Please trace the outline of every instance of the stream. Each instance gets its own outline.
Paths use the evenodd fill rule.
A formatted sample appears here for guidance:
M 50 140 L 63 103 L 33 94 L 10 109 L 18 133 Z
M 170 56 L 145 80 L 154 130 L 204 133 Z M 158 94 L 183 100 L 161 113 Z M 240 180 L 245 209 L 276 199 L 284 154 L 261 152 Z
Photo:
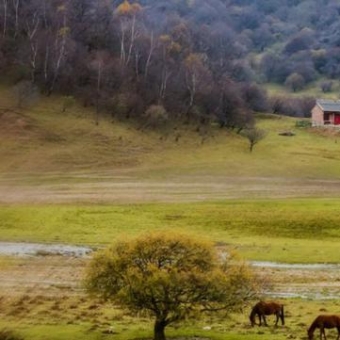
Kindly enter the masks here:
M 337 299 L 340 295 L 340 264 L 317 263 L 313 264 L 294 264 L 273 262 L 261 261 L 250 261 L 249 263 L 256 270 L 264 275 L 278 275 L 280 278 L 275 285 L 275 289 L 266 291 L 264 294 L 271 298 L 298 298 L 319 300 L 322 299 Z M 0 256 L 16 256 L 21 257 L 55 255 L 68 257 L 81 258 L 89 257 L 94 250 L 92 247 L 61 244 L 49 244 L 16 242 L 0 242 Z M 287 283 L 287 277 L 291 279 Z
M 60 255 L 67 256 L 84 257 L 89 255 L 93 251 L 90 247 L 69 245 L 61 244 L 44 244 L 36 243 L 14 242 L 0 242 L 0 255 L 13 256 L 25 256 L 48 255 Z

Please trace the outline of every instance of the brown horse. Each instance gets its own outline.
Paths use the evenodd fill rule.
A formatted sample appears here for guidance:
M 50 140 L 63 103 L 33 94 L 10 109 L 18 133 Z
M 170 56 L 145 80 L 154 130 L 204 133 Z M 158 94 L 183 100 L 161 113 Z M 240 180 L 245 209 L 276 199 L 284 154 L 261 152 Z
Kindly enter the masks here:
M 340 338 L 340 316 L 336 315 L 320 315 L 316 317 L 316 318 L 312 323 L 308 330 L 308 338 L 309 340 L 313 339 L 313 335 L 316 328 L 320 328 L 320 340 L 322 340 L 322 334 L 324 338 L 326 340 L 327 340 L 325 332 L 325 329 L 336 328 L 337 328 L 338 333 L 337 340 L 339 340 Z
M 256 325 L 255 318 L 257 314 L 259 318 L 259 326 L 263 325 L 262 324 L 262 319 L 265 326 L 268 326 L 266 319 L 266 315 L 276 315 L 276 320 L 275 325 L 276 327 L 280 318 L 281 320 L 282 325 L 284 325 L 284 309 L 283 305 L 276 302 L 270 302 L 260 301 L 253 307 L 249 317 L 252 326 Z

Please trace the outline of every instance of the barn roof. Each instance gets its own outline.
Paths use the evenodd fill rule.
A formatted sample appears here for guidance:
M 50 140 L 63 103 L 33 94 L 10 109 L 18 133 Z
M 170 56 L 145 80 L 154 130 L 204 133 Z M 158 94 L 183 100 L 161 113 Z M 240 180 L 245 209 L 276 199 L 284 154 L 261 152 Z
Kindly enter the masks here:
M 319 99 L 321 100 L 317 100 L 316 103 L 324 112 L 340 112 L 340 100 L 333 100 Z

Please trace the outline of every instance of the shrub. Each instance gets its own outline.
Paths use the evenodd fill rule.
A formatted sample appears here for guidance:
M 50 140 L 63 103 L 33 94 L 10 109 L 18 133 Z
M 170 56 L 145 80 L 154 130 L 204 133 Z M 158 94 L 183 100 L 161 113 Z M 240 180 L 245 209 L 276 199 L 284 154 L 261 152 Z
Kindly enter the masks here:
M 62 108 L 62 112 L 66 112 L 67 109 L 71 107 L 75 104 L 75 98 L 72 96 L 65 96 L 63 97 Z
M 39 92 L 37 87 L 31 82 L 26 80 L 25 80 L 18 82 L 13 88 L 13 93 L 15 97 L 17 107 L 22 108 L 26 107 L 33 103 L 37 100 L 39 96 Z
M 23 338 L 21 336 L 14 334 L 14 332 L 10 330 L 0 330 L 0 340 L 23 340 Z
M 137 94 L 130 92 L 120 93 L 115 96 L 114 97 L 111 102 L 114 110 L 114 112 L 112 112 L 112 116 L 116 116 L 123 119 L 136 118 L 140 118 L 143 112 L 144 108 L 144 104 L 142 98 Z
M 300 121 L 296 121 L 295 126 L 300 128 L 304 128 L 309 127 L 311 126 L 311 122 L 306 120 L 298 120 Z
M 143 123 L 143 127 L 146 128 L 160 128 L 167 124 L 168 118 L 168 114 L 165 108 L 161 105 L 151 105 L 146 110 L 144 115 L 145 119 Z
M 326 93 L 327 92 L 331 92 L 332 90 L 333 82 L 331 81 L 325 81 L 320 84 L 320 89 L 321 87 L 322 92 Z

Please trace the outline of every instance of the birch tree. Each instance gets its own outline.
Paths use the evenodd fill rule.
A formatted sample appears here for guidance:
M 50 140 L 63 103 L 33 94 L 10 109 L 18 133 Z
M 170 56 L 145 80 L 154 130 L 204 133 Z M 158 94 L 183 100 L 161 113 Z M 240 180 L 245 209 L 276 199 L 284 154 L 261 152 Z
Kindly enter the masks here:
M 3 10 L 3 37 L 5 37 L 7 32 L 7 28 L 8 12 L 8 0 L 2 0 Z
M 137 3 L 130 4 L 127 0 L 123 0 L 125 1 L 117 7 L 115 13 L 119 20 L 120 26 L 120 56 L 121 64 L 125 66 L 129 64 L 131 60 L 132 54 L 136 39 L 139 33 L 137 25 L 137 16 L 142 12 L 142 7 Z
M 12 2 L 14 10 L 14 38 L 16 38 L 18 34 L 19 30 L 19 10 L 20 0 L 12 0 Z
M 59 28 L 55 34 L 54 47 L 54 52 L 53 75 L 52 80 L 50 86 L 48 90 L 48 94 L 51 94 L 53 92 L 57 79 L 59 75 L 61 66 L 66 54 L 66 42 L 69 32 L 69 27 L 67 26 L 66 13 L 67 8 L 65 4 L 58 7 L 57 12 L 61 17 L 61 22 Z
M 35 81 L 35 75 L 37 67 L 37 59 L 39 44 L 39 40 L 36 38 L 40 20 L 38 11 L 36 11 L 32 13 L 32 15 L 27 19 L 26 20 L 26 27 L 30 48 L 30 58 L 31 76 L 31 80 L 33 84 Z

